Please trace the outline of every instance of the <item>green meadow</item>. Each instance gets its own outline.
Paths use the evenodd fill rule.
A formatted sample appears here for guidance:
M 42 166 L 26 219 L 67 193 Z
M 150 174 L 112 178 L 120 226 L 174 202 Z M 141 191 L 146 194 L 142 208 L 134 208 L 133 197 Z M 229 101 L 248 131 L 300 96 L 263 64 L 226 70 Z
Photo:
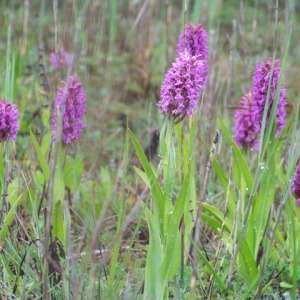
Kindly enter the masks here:
M 0 299 L 188 299 L 300 299 L 300 199 L 300 173 L 298 161 L 300 154 L 299 108 L 300 58 L 299 36 L 300 32 L 300 2 L 293 0 L 181 0 L 115 0 L 15 1 L 1 0 L 0 5 L 1 26 L 0 64 L 0 186 Z M 163 98 L 161 91 L 165 77 L 180 54 L 176 53 L 179 35 L 184 35 L 184 48 L 188 43 L 186 25 L 200 24 L 207 33 L 208 61 L 205 83 L 198 94 L 197 105 L 192 116 L 185 112 L 163 112 L 157 105 Z M 256 143 L 240 145 L 235 138 L 237 115 L 251 114 L 254 109 L 240 105 L 241 98 L 251 91 L 253 96 L 258 65 L 269 59 L 271 63 L 262 80 L 266 82 L 260 120 L 256 114 L 253 120 L 261 126 L 255 135 Z M 17 105 L 19 127 L 14 140 L 6 135 L 12 130 L 11 109 L 1 109 L 2 102 Z M 283 128 L 278 131 L 279 106 L 285 96 Z M 238 127 L 245 126 L 248 134 L 255 127 L 243 121 Z M 187 95 L 183 105 L 189 104 Z M 83 101 L 79 109 L 77 101 Z M 71 137 L 66 141 L 67 131 Z

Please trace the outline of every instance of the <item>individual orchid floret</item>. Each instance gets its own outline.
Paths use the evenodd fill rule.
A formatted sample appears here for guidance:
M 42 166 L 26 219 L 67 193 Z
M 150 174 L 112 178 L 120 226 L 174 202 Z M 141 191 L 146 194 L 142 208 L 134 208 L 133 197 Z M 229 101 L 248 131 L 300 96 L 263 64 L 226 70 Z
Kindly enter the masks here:
M 185 52 L 179 54 L 176 60 L 172 65 L 172 67 L 165 75 L 162 87 L 161 88 L 161 99 L 157 105 L 163 113 L 171 113 L 177 119 L 181 117 L 183 119 L 186 114 L 189 116 L 193 116 L 199 100 L 199 92 L 205 87 L 207 66 L 203 60 L 199 59 L 199 55 L 191 56 L 189 53 Z
M 0 102 L 0 142 L 6 141 L 10 139 L 15 142 L 16 140 L 16 134 L 17 132 L 20 128 L 18 119 L 19 115 L 19 113 L 16 105 L 6 101 L 5 99 L 1 99 Z
M 298 163 L 297 168 L 297 170 L 294 179 L 291 189 L 292 194 L 296 199 L 296 203 L 299 207 L 300 205 L 300 166 Z
M 78 79 L 78 75 L 70 76 L 70 79 L 68 83 L 62 81 L 64 88 L 58 88 L 58 95 L 54 103 L 54 109 L 52 117 L 52 122 L 53 126 L 52 130 L 53 136 L 52 141 L 56 141 L 56 135 L 58 119 L 58 111 L 60 111 L 62 115 L 62 139 L 65 144 L 70 144 L 74 139 L 77 140 L 80 138 L 80 134 L 82 130 L 85 126 L 82 121 L 84 117 L 86 110 L 85 108 L 86 104 L 86 96 L 81 84 Z
M 270 89 L 269 106 L 268 110 L 266 126 L 268 122 L 273 102 L 275 97 L 277 85 L 278 83 L 281 69 L 279 65 L 281 61 L 276 60 L 274 64 L 274 68 L 272 76 L 271 83 L 270 79 L 272 67 L 272 58 L 268 58 L 265 62 L 261 63 L 256 66 L 256 70 L 253 79 L 253 86 L 251 92 L 252 92 L 253 106 L 252 106 L 255 116 L 256 122 L 255 126 L 258 134 L 261 130 L 262 123 L 263 119 L 264 109 L 266 103 L 269 84 L 270 83 Z M 276 122 L 277 126 L 276 131 L 276 137 L 278 137 L 280 133 L 286 124 L 285 118 L 286 116 L 285 107 L 287 103 L 285 95 L 285 88 L 282 82 L 280 89 L 279 97 L 276 112 Z
M 51 53 L 50 55 L 50 59 L 51 67 L 54 69 L 60 70 L 64 68 L 64 67 L 66 68 L 69 66 L 70 62 L 70 54 L 65 51 L 63 47 L 58 48 L 58 49 L 57 53 Z
M 251 92 L 245 95 L 241 98 L 240 103 L 241 107 L 235 111 L 235 125 L 233 128 L 236 132 L 233 137 L 237 145 L 238 145 L 244 148 L 248 147 L 253 148 L 257 148 L 258 144 L 258 140 L 257 138 L 258 134 L 255 126 L 256 122 L 255 116 L 252 109 L 253 103 L 252 96 Z
M 185 28 L 185 32 L 179 35 L 178 39 L 177 50 L 177 54 L 183 53 L 186 50 L 191 56 L 197 55 L 203 60 L 206 62 L 208 61 L 208 52 L 207 37 L 207 33 L 204 28 L 203 30 L 202 24 L 198 24 L 194 25 L 186 25 Z

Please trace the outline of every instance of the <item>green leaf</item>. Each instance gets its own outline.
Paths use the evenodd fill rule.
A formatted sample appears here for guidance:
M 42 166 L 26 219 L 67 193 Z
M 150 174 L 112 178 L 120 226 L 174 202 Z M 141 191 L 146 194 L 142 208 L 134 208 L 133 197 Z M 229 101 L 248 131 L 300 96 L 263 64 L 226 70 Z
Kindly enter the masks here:
M 297 291 L 297 282 L 299 279 L 299 256 L 300 248 L 299 237 L 300 239 L 299 230 L 300 221 L 299 217 L 299 213 L 295 203 L 295 199 L 291 198 L 287 201 L 285 209 L 287 218 L 289 221 L 287 226 L 287 230 L 289 245 L 286 246 L 290 249 L 290 262 L 289 266 L 290 280 L 292 283 L 292 299 L 295 299 Z
M 158 275 L 161 264 L 163 257 L 163 249 L 159 232 L 158 224 L 156 220 L 150 211 L 145 205 L 145 210 L 149 231 L 149 243 L 146 262 L 145 273 L 144 299 L 162 299 L 162 295 L 164 294 L 162 283 Z
M 29 126 L 29 130 L 33 144 L 37 153 L 42 170 L 46 181 L 49 181 L 50 177 L 50 170 L 46 161 L 43 155 L 40 147 L 33 133 L 32 132 L 31 128 Z
M 57 163 L 55 172 L 54 185 L 53 197 L 54 203 L 59 200 L 63 200 L 64 198 L 65 193 L 64 174 L 62 163 L 64 155 L 64 150 L 61 146 L 59 151 L 57 159 Z
M 253 281 L 257 274 L 257 269 L 254 257 L 249 247 L 246 239 L 244 238 L 242 241 L 239 251 L 238 260 L 241 273 L 248 283 Z M 205 215 L 201 217 L 208 222 L 219 234 L 224 218 L 224 214 L 216 208 L 206 203 L 202 203 L 203 209 L 211 213 L 217 220 L 215 221 L 208 216 Z M 233 236 L 227 234 L 231 234 L 233 230 L 233 221 L 226 217 L 224 224 L 225 231 L 223 233 L 223 239 L 227 241 L 231 248 L 231 251 L 233 248 L 233 239 L 232 241 Z M 238 228 L 237 232 L 238 236 L 240 232 Z
M 80 185 L 80 200 L 79 198 L 80 203 L 78 203 L 78 204 L 82 210 L 83 213 L 90 212 L 91 208 L 95 215 L 95 219 L 97 219 L 100 215 L 106 195 L 104 190 L 99 184 L 92 180 L 89 180 Z
M 224 283 L 222 279 L 219 275 L 215 270 L 214 268 L 206 258 L 204 254 L 199 249 L 198 253 L 200 257 L 200 258 L 205 264 L 211 273 L 214 277 L 217 283 L 223 292 L 227 290 L 226 284 Z
M 150 189 L 150 185 L 149 180 L 145 172 L 144 172 L 138 168 L 134 166 L 134 169 L 141 179 L 142 179 L 149 189 Z
M 217 208 L 206 203 L 202 203 L 202 208 L 210 213 L 222 223 L 224 219 L 224 213 L 217 209 Z M 224 225 L 227 232 L 232 232 L 233 224 L 233 220 L 232 220 L 227 217 L 226 216 Z M 221 226 L 218 228 L 221 229 Z
M 178 260 L 179 249 L 176 249 L 175 245 L 181 245 L 178 241 L 179 231 L 179 227 L 180 223 L 183 213 L 185 204 L 189 197 L 188 196 L 189 185 L 191 174 L 190 169 L 187 173 L 183 183 L 177 200 L 175 205 L 174 210 L 170 217 L 169 225 L 167 235 L 167 240 L 164 252 L 164 256 L 162 264 L 159 273 L 163 288 L 167 287 L 167 283 L 170 278 L 170 274 L 175 272 L 175 268 L 171 265 Z M 179 265 L 178 266 L 176 271 L 178 271 Z
M 191 160 L 194 160 L 194 156 L 195 150 L 194 152 L 196 137 L 198 126 L 198 119 L 196 115 L 194 118 L 190 118 L 189 121 L 189 134 L 185 134 L 184 137 L 183 144 L 184 142 L 184 174 L 186 175 L 188 171 L 188 170 L 191 166 Z
M 78 156 L 75 157 L 75 159 L 67 155 L 65 162 L 64 171 L 64 179 L 66 187 L 68 187 L 72 193 L 76 193 L 74 192 L 79 188 L 83 170 L 83 164 L 81 158 Z
M 280 282 L 280 284 L 279 284 L 281 288 L 287 289 L 291 289 L 293 286 L 293 285 L 286 282 Z
M 169 161 L 168 159 L 167 165 L 165 177 L 164 192 L 164 200 L 168 202 L 169 203 L 172 201 L 173 189 L 174 180 L 176 168 L 176 162 L 175 149 L 173 144 L 171 144 L 169 151 Z
M 271 163 L 265 166 L 266 170 L 263 174 L 259 192 L 257 196 L 254 196 L 252 205 L 245 236 L 247 240 L 253 256 L 256 256 L 258 249 L 260 242 L 261 244 L 262 239 L 265 234 L 265 230 L 269 216 L 270 209 L 274 201 L 276 172 L 275 171 L 276 161 L 274 156 Z
M 65 225 L 63 215 L 63 202 L 60 200 L 59 200 L 55 202 L 54 207 L 52 222 L 52 230 L 53 236 L 57 236 L 61 242 L 65 245 Z
M 224 195 L 226 195 L 228 191 L 229 180 L 228 179 L 225 173 L 221 168 L 218 162 L 217 162 L 215 158 L 212 163 L 214 169 L 219 179 L 224 191 Z M 231 185 L 229 189 L 228 200 L 228 215 L 231 220 L 235 219 L 234 218 L 235 212 L 235 198 L 233 188 Z
M 20 195 L 11 207 L 9 211 L 5 217 L 5 218 L 3 222 L 2 229 L 0 232 L 0 240 L 3 240 L 6 236 L 8 232 L 8 229 L 12 222 L 13 221 L 15 212 L 19 204 L 22 197 L 22 195 Z
M 201 215 L 201 219 L 205 222 L 206 222 L 217 232 L 219 232 L 222 227 L 222 222 L 219 220 L 203 212 Z
M 192 231 L 195 224 L 194 221 L 194 213 L 192 213 L 197 211 L 197 191 L 198 191 L 195 180 L 195 177 L 191 175 L 190 179 L 189 184 L 188 196 L 187 197 L 188 201 L 185 201 L 184 214 L 183 219 L 184 217 L 184 248 L 189 250 L 190 246 L 190 239 L 189 237 Z M 193 158 L 191 161 L 191 174 L 195 174 L 195 161 Z
M 57 236 L 64 245 L 66 245 L 65 237 L 65 228 L 63 218 L 63 204 L 65 192 L 64 178 L 64 174 L 62 166 L 62 163 L 64 155 L 65 148 L 60 147 L 58 155 L 54 181 L 53 201 L 52 224 L 53 228 L 52 232 L 53 236 Z
M 112 182 L 110 174 L 107 169 L 102 167 L 100 171 L 101 181 L 103 187 L 105 192 L 106 198 L 110 198 L 112 194 L 113 185 Z
M 177 134 L 177 156 L 176 154 L 177 160 L 177 168 L 178 172 L 179 182 L 182 182 L 182 136 L 183 138 L 182 131 L 182 122 L 181 122 L 175 126 L 175 127 Z
M 42 142 L 40 147 L 43 155 L 43 157 L 45 157 L 50 148 L 51 141 L 52 137 L 52 132 L 50 131 L 46 133 L 43 137 Z
M 171 143 L 167 157 L 169 158 L 168 162 L 168 166 L 164 169 L 166 169 L 164 181 L 165 179 L 164 186 L 164 201 L 165 205 L 164 210 L 164 232 L 166 235 L 169 224 L 170 214 L 172 212 L 173 208 L 172 202 L 173 190 L 174 181 L 176 168 L 176 160 L 175 149 L 173 143 Z
M 51 117 L 50 113 L 50 109 L 48 107 L 47 109 L 43 109 L 42 112 L 42 117 L 41 115 L 42 122 L 45 127 L 45 128 L 50 129 L 49 123 L 50 124 L 51 124 L 50 121 L 50 117 Z
M 120 232 L 123 220 L 124 215 L 124 211 L 126 211 L 126 206 L 124 209 L 124 203 L 123 199 L 125 198 L 125 182 L 127 165 L 128 157 L 129 146 L 129 142 L 128 131 L 125 137 L 125 142 L 123 156 L 123 168 L 122 172 L 121 191 L 119 195 L 119 199 L 118 204 L 119 204 L 117 221 L 116 232 Z M 108 295 L 115 294 L 115 282 L 116 284 L 115 278 L 116 268 L 118 259 L 121 242 L 121 238 L 118 239 L 113 248 L 110 263 L 111 268 L 110 269 L 110 274 L 107 282 L 108 284 Z M 101 167 L 101 175 L 102 185 L 104 189 L 107 200 L 111 197 L 113 185 L 111 179 L 109 172 L 105 169 Z
M 221 125 L 224 135 L 225 136 L 228 143 L 232 146 L 233 150 L 234 166 L 237 164 L 237 168 L 235 170 L 237 173 L 237 179 L 241 176 L 243 176 L 245 180 L 247 187 L 249 191 L 252 191 L 253 183 L 253 179 L 246 160 L 242 153 L 240 149 L 235 143 L 229 131 L 226 126 L 221 117 L 219 117 L 219 121 Z
M 240 272 L 243 277 L 249 286 L 250 285 L 254 283 L 257 284 L 257 279 L 258 271 L 257 269 L 255 260 L 249 247 L 246 240 L 243 237 L 239 251 L 237 259 Z M 232 254 L 233 248 L 233 242 L 232 238 L 234 237 L 228 235 L 228 233 L 223 232 L 223 233 L 222 237 L 227 245 L 228 249 Z
M 163 228 L 164 206 L 164 198 L 163 193 L 155 175 L 152 169 L 142 148 L 133 134 L 129 128 L 128 130 L 129 134 L 137 155 L 144 169 L 145 173 L 146 173 L 150 184 L 151 190 L 152 195 L 154 216 L 156 216 L 159 223 L 160 232 L 163 233 Z
M 3 240 L 6 236 L 8 232 L 9 227 L 11 224 L 14 218 L 16 210 L 22 198 L 22 194 L 18 196 L 17 192 L 18 190 L 18 183 L 17 179 L 14 179 L 12 183 L 9 185 L 8 190 L 8 199 L 11 205 L 10 209 L 5 217 L 3 221 L 2 228 L 0 231 L 0 240 Z

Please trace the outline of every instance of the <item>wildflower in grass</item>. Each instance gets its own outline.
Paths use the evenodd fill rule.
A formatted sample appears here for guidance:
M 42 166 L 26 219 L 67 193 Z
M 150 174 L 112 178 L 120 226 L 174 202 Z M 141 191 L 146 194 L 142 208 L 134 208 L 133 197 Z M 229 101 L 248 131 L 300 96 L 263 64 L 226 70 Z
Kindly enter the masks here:
M 63 47 L 60 47 L 57 52 L 58 53 L 51 53 L 50 55 L 50 59 L 51 67 L 58 70 L 65 68 L 63 67 L 68 67 L 70 63 L 70 57 L 69 53 L 66 52 Z
M 206 63 L 208 59 L 207 33 L 203 28 L 201 24 L 197 24 L 195 25 L 186 25 L 185 30 L 185 32 L 180 35 L 179 35 L 178 39 L 177 52 L 178 55 L 186 50 L 191 56 L 199 55 L 200 59 L 205 61 Z
M 238 145 L 244 148 L 248 146 L 252 148 L 252 147 L 256 148 L 258 144 L 256 124 L 255 116 L 252 109 L 253 103 L 252 96 L 251 92 L 242 97 L 240 103 L 241 107 L 235 111 L 235 125 L 233 128 L 236 132 L 233 137 L 237 145 Z
M 194 115 L 194 111 L 197 107 L 197 103 L 199 99 L 199 92 L 205 86 L 207 66 L 205 62 L 201 60 L 199 55 L 192 56 L 187 51 L 179 54 L 176 60 L 172 65 L 172 68 L 166 73 L 161 90 L 161 100 L 157 105 L 163 113 L 169 112 L 175 116 L 183 118 L 187 113 L 190 117 Z
M 268 90 L 272 67 L 272 58 L 268 58 L 265 62 L 258 64 L 253 78 L 253 86 L 250 93 L 244 96 L 241 101 L 242 108 L 238 110 L 235 115 L 236 121 L 233 129 L 236 131 L 234 138 L 237 144 L 243 147 L 248 145 L 257 149 L 263 120 L 264 109 L 266 103 Z M 286 116 L 285 106 L 287 105 L 285 94 L 284 84 L 282 82 L 280 89 L 278 104 L 276 110 L 276 136 L 277 138 L 286 124 L 285 118 Z M 271 111 L 272 105 L 274 101 L 281 68 L 279 67 L 280 61 L 276 60 L 274 64 L 274 68 L 271 81 L 268 112 L 267 115 L 266 126 L 267 126 Z
M 16 139 L 16 134 L 17 132 L 20 128 L 18 120 L 19 114 L 18 110 L 16 105 L 6 101 L 5 99 L 1 99 L 0 102 L 0 142 L 7 141 L 9 138 L 13 141 L 17 140 Z
M 58 88 L 58 96 L 55 101 L 54 105 L 54 109 L 52 119 L 53 128 L 52 129 L 53 136 L 52 141 L 56 141 L 57 119 L 57 111 L 60 110 L 62 114 L 62 137 L 63 141 L 67 144 L 71 143 L 74 139 L 78 140 L 80 136 L 81 131 L 85 126 L 82 121 L 84 117 L 86 110 L 85 111 L 86 96 L 81 84 L 78 79 L 78 75 L 70 76 L 70 79 L 68 83 L 62 81 L 64 88 Z
M 268 89 L 269 85 L 269 80 L 271 75 L 272 63 L 272 58 L 268 58 L 265 62 L 261 63 L 256 66 L 256 70 L 253 79 L 252 96 L 253 104 L 252 106 L 256 121 L 256 125 L 255 123 L 257 133 L 259 133 L 261 129 L 263 118 L 264 109 L 267 98 Z M 276 111 L 276 122 L 277 126 L 276 131 L 276 137 L 278 137 L 282 129 L 285 127 L 286 123 L 285 119 L 286 113 L 284 108 L 287 103 L 285 95 L 285 91 L 284 84 L 282 83 L 279 96 L 278 103 Z M 279 78 L 281 69 L 279 65 L 281 61 L 276 60 L 274 64 L 274 69 L 273 71 L 270 89 L 269 106 L 267 117 L 267 123 L 269 118 L 272 106 L 275 96 L 277 85 Z
M 296 199 L 296 203 L 299 207 L 300 205 L 300 165 L 298 164 L 296 173 L 294 179 L 291 189 L 292 194 Z

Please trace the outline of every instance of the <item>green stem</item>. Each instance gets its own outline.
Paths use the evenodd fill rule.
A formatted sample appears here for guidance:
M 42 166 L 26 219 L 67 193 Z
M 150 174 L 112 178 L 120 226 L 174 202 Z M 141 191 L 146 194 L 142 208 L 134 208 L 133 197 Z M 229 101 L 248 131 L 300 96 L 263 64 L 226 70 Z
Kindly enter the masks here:
M 8 170 L 7 169 L 5 165 L 6 164 L 5 160 L 5 156 L 6 150 L 5 152 L 5 147 L 1 142 L 0 145 L 0 189 L 1 193 L 0 200 L 0 206 L 2 213 L 0 213 L 0 224 L 2 224 L 2 220 L 5 203 L 5 174 L 4 170 Z
M 168 229 L 170 217 L 172 213 L 173 207 L 172 203 L 173 189 L 176 167 L 176 158 L 175 149 L 172 141 L 174 128 L 174 122 L 171 115 L 168 115 L 163 126 L 161 137 L 161 148 L 163 164 L 164 186 L 164 220 L 163 235 L 166 242 L 166 234 Z

